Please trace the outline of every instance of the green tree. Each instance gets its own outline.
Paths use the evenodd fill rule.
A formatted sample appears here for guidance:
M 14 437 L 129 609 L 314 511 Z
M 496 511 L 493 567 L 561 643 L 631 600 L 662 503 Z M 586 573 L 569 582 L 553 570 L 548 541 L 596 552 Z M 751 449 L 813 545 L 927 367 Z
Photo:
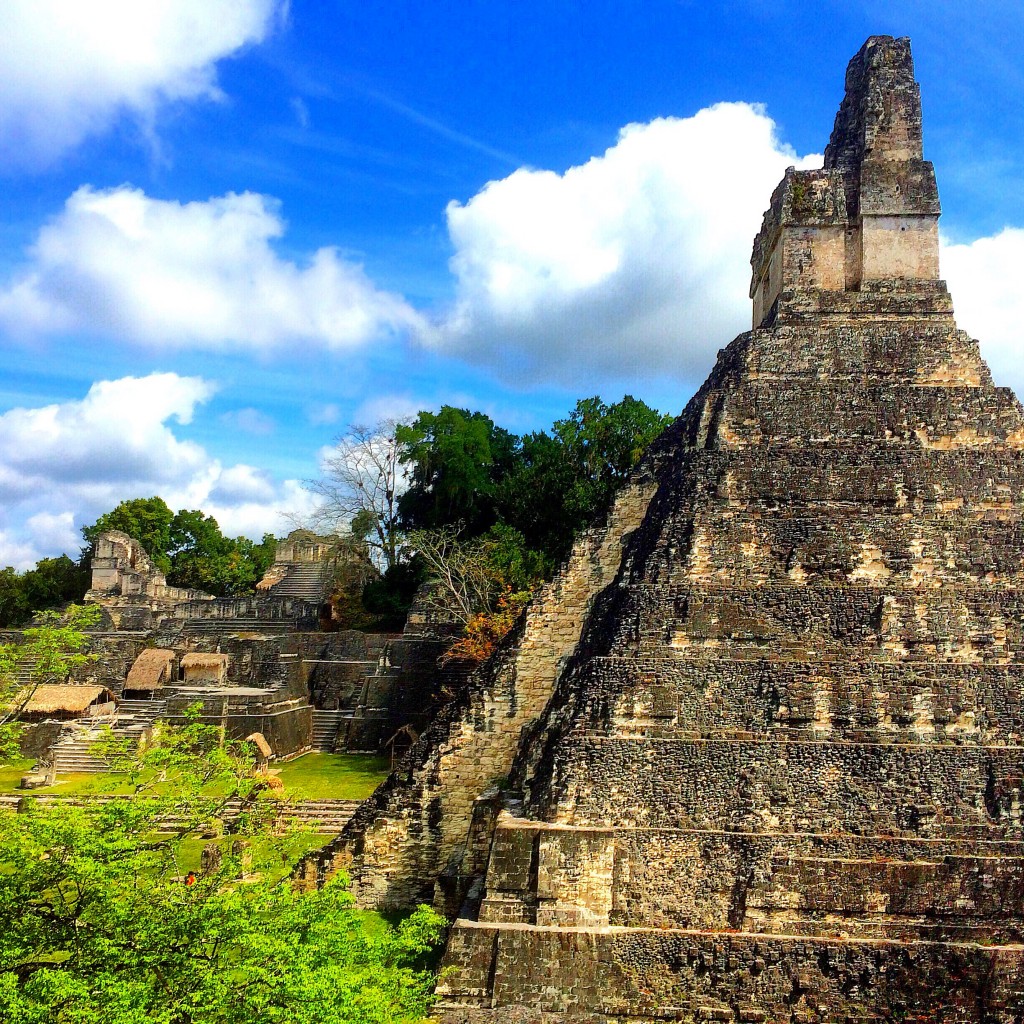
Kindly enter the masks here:
M 21 641 L 0 644 L 0 760 L 16 756 L 21 728 L 18 717 L 37 686 L 48 683 L 64 683 L 74 669 L 91 660 L 89 635 L 86 631 L 97 624 L 101 614 L 98 606 L 70 605 L 61 612 L 47 610 L 36 614 L 33 626 L 22 631 Z M 27 679 L 20 669 L 24 666 L 28 668 Z
M 33 609 L 50 608 L 81 600 L 89 586 L 89 573 L 85 563 L 74 561 L 64 554 L 56 558 L 41 559 L 32 570 L 20 574 L 10 567 L 0 570 L 0 626 L 21 625 L 29 620 Z
M 499 427 L 484 413 L 444 405 L 438 413 L 421 411 L 412 423 L 396 427 L 396 436 L 402 447 L 401 460 L 409 469 L 409 486 L 399 499 L 399 509 L 402 526 L 406 529 L 430 529 L 462 523 L 465 534 L 472 536 L 483 532 L 495 522 L 494 494 L 496 485 L 515 465 L 518 441 L 514 435 Z
M 575 535 L 595 522 L 607 509 L 616 491 L 621 487 L 650 444 L 672 420 L 631 396 L 625 396 L 620 402 L 607 405 L 597 397 L 580 400 L 568 418 L 554 422 L 551 434 L 541 432 L 523 437 L 516 469 L 502 480 L 496 494 L 499 517 L 519 531 L 556 563 L 567 556 Z
M 276 539 L 267 533 L 258 544 L 245 537 L 231 539 L 223 535 L 216 519 L 197 510 L 182 509 L 174 514 L 160 497 L 124 501 L 82 531 L 87 542 L 93 546 L 100 532 L 119 529 L 140 542 L 158 569 L 166 574 L 170 584 L 203 590 L 218 596 L 251 592 L 274 559 Z M 82 563 L 89 561 L 87 552 Z
M 23 585 L 23 574 L 17 572 L 13 567 L 9 566 L 0 570 L 0 628 L 19 624 L 26 621 L 30 617 L 33 606 L 28 602 Z
M 273 836 L 250 746 L 226 740 L 221 730 L 192 720 L 177 729 L 162 729 L 153 745 L 139 754 L 111 741 L 107 750 L 134 791 L 130 798 L 78 806 L 31 803 L 22 813 L 0 810 L 0 1019 L 13 1024 L 252 1024 L 395 1024 L 423 1019 L 429 1008 L 433 978 L 424 961 L 440 938 L 443 921 L 425 906 L 395 928 L 370 919 L 355 906 L 340 877 L 316 891 L 303 891 L 281 877 L 282 856 L 288 856 L 290 837 Z M 187 875 L 201 837 L 219 831 L 231 800 L 248 808 L 216 845 L 221 861 L 193 879 Z M 249 851 L 253 876 L 239 881 Z
M 320 499 L 311 522 L 317 533 L 344 536 L 349 533 L 364 541 L 374 563 L 383 574 L 400 562 L 399 500 L 406 483 L 401 465 L 403 448 L 397 437 L 398 420 L 382 420 L 373 426 L 351 424 L 335 439 L 333 447 L 323 460 L 323 477 L 305 482 L 305 487 Z

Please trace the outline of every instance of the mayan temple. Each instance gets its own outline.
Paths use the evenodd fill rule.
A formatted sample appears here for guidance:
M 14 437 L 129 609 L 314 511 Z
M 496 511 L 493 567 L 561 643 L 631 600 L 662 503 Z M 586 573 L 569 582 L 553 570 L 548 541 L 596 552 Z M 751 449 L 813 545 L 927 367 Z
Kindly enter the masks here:
M 307 872 L 322 878 L 343 867 L 364 904 L 403 905 L 426 897 L 456 916 L 446 953 L 439 1016 L 450 1022 L 571 1021 L 1019 1021 L 1024 1018 L 1024 846 L 1022 840 L 1024 582 L 1024 412 L 1010 390 L 995 387 L 975 341 L 957 328 L 938 262 L 938 195 L 932 165 L 922 158 L 921 106 L 908 40 L 873 36 L 853 58 L 822 170 L 788 171 L 772 196 L 752 256 L 753 329 L 724 348 L 710 377 L 619 496 L 605 528 L 581 539 L 563 573 L 536 599 L 506 647 L 416 745 L 403 765 Z

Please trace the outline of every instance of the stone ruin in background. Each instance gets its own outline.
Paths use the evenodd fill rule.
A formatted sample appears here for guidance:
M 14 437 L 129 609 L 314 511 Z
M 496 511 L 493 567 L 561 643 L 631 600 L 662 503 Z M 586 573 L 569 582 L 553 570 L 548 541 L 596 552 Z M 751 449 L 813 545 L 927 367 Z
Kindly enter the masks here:
M 1024 412 L 1010 390 L 995 387 L 974 341 L 957 328 L 938 266 L 938 201 L 932 166 L 922 159 L 920 105 L 908 40 L 873 36 L 852 60 L 823 170 L 788 172 L 772 199 L 752 253 L 754 327 L 723 350 L 709 378 L 619 495 L 604 528 L 582 537 L 564 571 L 534 600 L 507 644 L 434 724 L 338 839 L 305 866 L 310 883 L 345 869 L 364 905 L 402 906 L 429 899 L 455 917 L 439 989 L 445 1021 L 1020 1021 L 1024 1015 L 1024 848 L 1022 836 L 1024 598 L 1022 594 Z

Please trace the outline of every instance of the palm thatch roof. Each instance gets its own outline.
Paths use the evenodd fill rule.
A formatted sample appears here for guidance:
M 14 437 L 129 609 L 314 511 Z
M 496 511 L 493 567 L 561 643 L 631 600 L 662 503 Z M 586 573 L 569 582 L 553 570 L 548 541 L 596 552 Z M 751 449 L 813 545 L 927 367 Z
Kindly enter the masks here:
M 226 667 L 229 661 L 229 656 L 225 654 L 202 652 L 194 652 L 185 655 L 181 660 L 182 669 L 197 668 L 213 668 Z
M 17 698 L 20 706 L 24 701 L 23 714 L 83 713 L 90 705 L 114 700 L 114 694 L 106 687 L 101 685 L 59 684 L 44 684 L 38 686 L 32 691 L 26 690 Z
M 142 691 L 159 689 L 170 677 L 174 654 L 172 650 L 155 648 L 145 650 L 137 657 L 126 678 L 125 689 Z

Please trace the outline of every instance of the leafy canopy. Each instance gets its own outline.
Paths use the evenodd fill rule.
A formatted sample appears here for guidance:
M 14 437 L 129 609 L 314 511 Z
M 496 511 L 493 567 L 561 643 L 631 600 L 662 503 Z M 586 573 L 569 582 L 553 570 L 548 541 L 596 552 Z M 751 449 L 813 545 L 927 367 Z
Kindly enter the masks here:
M 276 540 L 267 533 L 258 545 L 246 537 L 228 538 L 223 535 L 216 519 L 197 510 L 182 509 L 174 514 L 161 497 L 128 499 L 81 531 L 89 546 L 94 545 L 100 533 L 111 530 L 120 530 L 141 543 L 157 569 L 165 573 L 170 584 L 198 589 L 220 596 L 251 592 L 274 560 Z
M 358 910 L 340 877 L 316 891 L 301 891 L 284 876 L 293 837 L 274 834 L 269 801 L 259 799 L 262 783 L 248 744 L 227 741 L 221 730 L 192 719 L 180 728 L 162 728 L 155 742 L 140 754 L 110 740 L 105 751 L 135 787 L 133 796 L 78 806 L 32 802 L 22 814 L 0 809 L 0 1019 L 11 1024 L 316 1024 L 391 1024 L 422 1019 L 429 1009 L 433 978 L 425 963 L 440 938 L 443 921 L 425 906 L 393 929 Z M 205 872 L 189 877 L 202 843 L 212 854 Z M 235 819 L 227 813 L 232 800 L 248 810 Z M 229 834 L 213 841 L 201 839 L 222 830 L 227 820 Z

